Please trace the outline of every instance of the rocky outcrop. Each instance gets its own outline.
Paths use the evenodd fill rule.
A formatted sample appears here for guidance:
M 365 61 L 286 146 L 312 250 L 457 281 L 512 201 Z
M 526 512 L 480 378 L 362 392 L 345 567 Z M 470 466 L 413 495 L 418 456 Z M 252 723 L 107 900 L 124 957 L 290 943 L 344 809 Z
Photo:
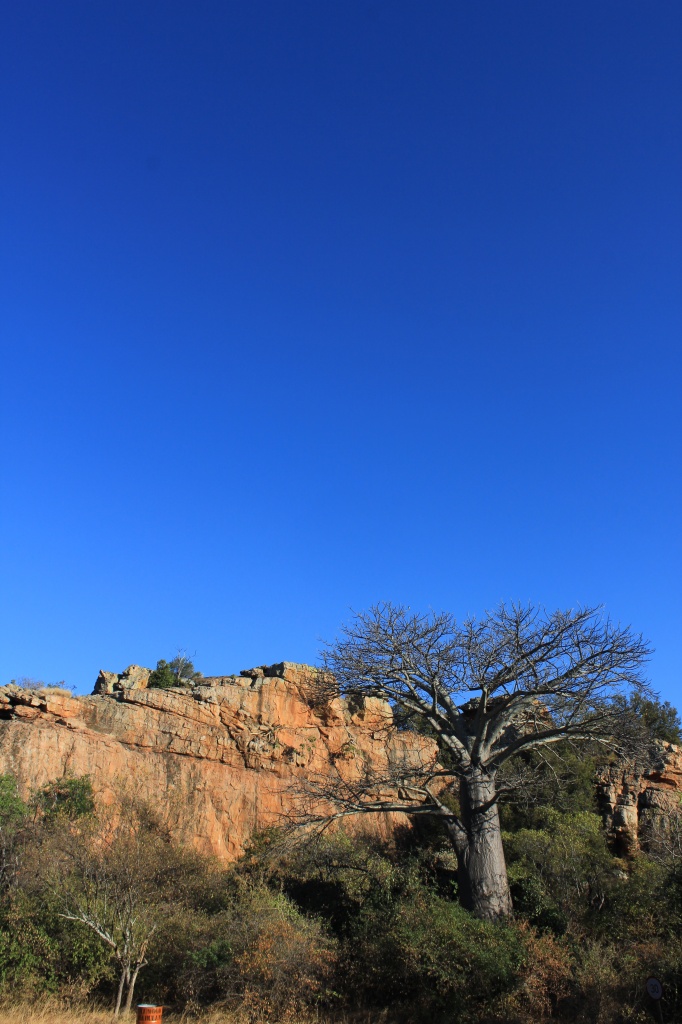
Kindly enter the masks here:
M 132 664 L 120 674 L 100 670 L 94 689 L 93 694 L 109 694 L 128 689 L 143 689 L 147 688 L 151 670 L 138 665 Z
M 200 849 L 226 861 L 240 856 L 254 830 L 278 824 L 299 807 L 305 779 L 324 774 L 332 766 L 349 780 L 369 763 L 378 772 L 397 762 L 419 763 L 434 756 L 433 741 L 416 734 L 391 730 L 392 714 L 389 705 L 372 698 L 351 707 L 339 695 L 315 704 L 315 669 L 284 662 L 246 671 L 240 675 L 204 678 L 191 688 L 147 689 L 149 670 L 134 665 L 121 674 L 100 672 L 93 696 L 79 697 L 9 686 L 0 689 L 0 773 L 11 772 L 18 778 L 23 795 L 65 774 L 90 775 L 96 800 L 115 809 L 124 793 L 162 804 L 180 832 Z M 403 817 L 378 815 L 373 827 L 388 831 Z
M 628 857 L 638 850 L 657 814 L 669 812 L 679 807 L 682 796 L 682 748 L 672 743 L 660 742 L 651 751 L 648 765 L 644 770 L 629 766 L 613 768 L 603 774 L 598 785 L 598 797 L 607 830 L 619 852 Z

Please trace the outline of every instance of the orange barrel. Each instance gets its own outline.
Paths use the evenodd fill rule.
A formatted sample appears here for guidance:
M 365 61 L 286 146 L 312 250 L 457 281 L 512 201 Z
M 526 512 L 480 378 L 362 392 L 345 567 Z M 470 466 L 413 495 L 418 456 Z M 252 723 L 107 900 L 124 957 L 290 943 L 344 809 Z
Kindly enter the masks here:
M 163 1010 L 163 1006 L 159 1006 L 150 1004 L 137 1004 L 136 1024 L 161 1024 Z

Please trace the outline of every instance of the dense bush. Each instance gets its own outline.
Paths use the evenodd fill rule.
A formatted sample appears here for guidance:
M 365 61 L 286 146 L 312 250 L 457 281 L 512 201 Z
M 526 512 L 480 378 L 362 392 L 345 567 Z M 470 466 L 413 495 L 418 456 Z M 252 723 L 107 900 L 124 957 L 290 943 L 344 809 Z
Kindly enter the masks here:
M 426 887 L 416 885 L 393 901 L 366 905 L 354 923 L 345 950 L 349 972 L 355 981 L 355 989 L 369 1005 L 384 1006 L 397 1002 L 411 1008 L 411 1014 L 430 1019 L 477 1020 L 482 1002 L 493 1008 L 499 1001 L 498 997 L 515 989 L 519 982 L 526 952 L 523 936 L 514 926 L 488 924 L 475 919 L 456 903 L 430 893 Z
M 335 959 L 335 944 L 320 921 L 308 918 L 281 892 L 274 892 L 261 883 L 239 880 L 223 874 L 223 879 L 205 877 L 212 894 L 210 911 L 200 905 L 201 900 L 187 899 L 169 907 L 160 924 L 149 954 L 151 964 L 144 981 L 146 996 L 178 1005 L 191 1006 L 217 1000 L 242 1005 L 246 1002 L 254 1008 L 276 1014 L 325 1001 L 330 995 Z M 207 876 L 215 872 L 207 866 Z
M 571 922 L 582 921 L 589 915 L 602 910 L 617 878 L 617 864 L 609 853 L 599 817 L 591 812 L 562 813 L 546 806 L 536 815 L 534 828 L 523 828 L 505 835 L 509 874 L 516 910 L 532 923 L 563 933 Z

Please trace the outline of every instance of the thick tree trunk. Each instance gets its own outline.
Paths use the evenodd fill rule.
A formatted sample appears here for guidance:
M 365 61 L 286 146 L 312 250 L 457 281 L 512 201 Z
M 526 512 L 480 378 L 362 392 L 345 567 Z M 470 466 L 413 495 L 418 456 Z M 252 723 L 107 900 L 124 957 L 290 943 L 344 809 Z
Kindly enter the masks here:
M 496 797 L 495 776 L 478 767 L 460 781 L 461 818 L 465 833 L 456 844 L 458 856 L 458 879 L 460 899 L 463 906 L 483 920 L 495 920 L 510 916 L 512 909 Z

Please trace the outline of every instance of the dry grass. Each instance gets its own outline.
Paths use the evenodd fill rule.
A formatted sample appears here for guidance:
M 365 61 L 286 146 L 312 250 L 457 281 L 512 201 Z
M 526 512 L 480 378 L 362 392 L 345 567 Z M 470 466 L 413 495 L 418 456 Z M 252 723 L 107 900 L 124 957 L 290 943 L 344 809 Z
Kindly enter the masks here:
M 111 1024 L 112 1016 L 111 1011 L 89 1007 L 70 1006 L 55 1000 L 43 1000 L 33 1003 L 5 1003 L 0 1006 L 0 1024 Z
M 209 1009 L 190 1014 L 164 1013 L 163 1024 L 392 1024 L 392 1020 L 382 1014 L 335 1017 L 288 1015 L 277 1019 L 271 1016 L 255 1017 L 249 1012 Z M 116 1019 L 110 1010 L 71 1006 L 16 1004 L 12 1006 L 0 1007 L 0 1024 L 112 1024 L 116 1021 L 122 1024 L 134 1024 L 135 1018 L 134 1011 L 127 1015 L 123 1013 Z
M 66 1007 L 53 1000 L 49 999 L 31 1004 L 24 1002 L 17 1002 L 0 1006 L 0 1024 L 112 1024 L 115 1020 L 123 1024 L 134 1024 L 136 1013 L 122 1014 L 118 1018 L 114 1017 L 111 1010 L 94 1009 L 85 1007 Z M 238 1011 L 234 1013 L 222 1010 L 209 1010 L 192 1015 L 164 1013 L 164 1024 L 236 1024 L 325 1024 L 321 1018 L 293 1016 L 277 1021 L 270 1017 L 263 1017 L 261 1022 L 250 1015 L 246 1016 Z
M 135 1018 L 134 1012 L 128 1015 L 122 1013 L 117 1020 L 109 1009 L 84 1005 L 71 1005 L 55 999 L 44 999 L 34 1002 L 0 1003 L 0 1024 L 111 1024 L 116 1020 L 122 1024 L 134 1024 Z M 307 1016 L 291 1013 L 279 1018 L 268 1015 L 260 1016 L 247 1009 L 231 1011 L 215 1007 L 197 1011 L 191 1014 L 164 1013 L 164 1024 L 232 1024 L 391 1024 L 391 1020 L 383 1014 L 334 1017 L 318 1016 L 314 1014 Z

